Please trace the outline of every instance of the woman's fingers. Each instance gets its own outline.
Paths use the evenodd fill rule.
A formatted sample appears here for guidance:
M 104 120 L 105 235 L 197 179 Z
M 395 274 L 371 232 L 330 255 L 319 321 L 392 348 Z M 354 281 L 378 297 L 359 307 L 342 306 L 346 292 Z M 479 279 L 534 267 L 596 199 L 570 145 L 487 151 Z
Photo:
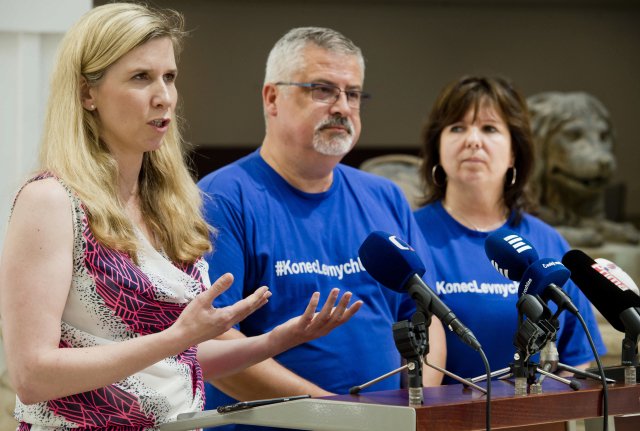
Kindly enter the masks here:
M 294 338 L 301 342 L 319 337 L 326 334 L 338 326 L 348 321 L 362 306 L 362 301 L 357 301 L 349 306 L 353 293 L 347 292 L 340 296 L 340 289 L 334 288 L 330 292 L 321 309 L 317 311 L 320 300 L 320 293 L 316 292 L 312 295 L 303 314 L 297 318 L 292 319 L 287 326 L 293 330 Z M 266 285 L 261 287 L 245 298 L 231 305 L 221 308 L 212 307 L 213 300 L 230 287 L 233 282 L 233 275 L 227 273 L 218 278 L 208 290 L 198 295 L 201 309 L 207 316 L 203 322 L 208 326 L 209 337 L 215 337 L 230 328 L 267 303 L 271 293 Z
M 332 313 L 334 305 L 337 299 L 340 292 L 338 288 L 333 288 L 330 293 L 325 302 L 321 310 L 315 318 L 321 317 L 328 320 Z
M 319 302 L 320 296 L 319 292 L 314 292 L 303 317 L 308 326 L 307 329 L 313 329 L 325 325 L 331 318 L 333 307 L 339 294 L 339 289 L 335 288 L 332 289 L 323 306 L 319 312 L 316 312 L 317 306 Z
M 234 320 L 233 324 L 236 324 L 267 303 L 271 293 L 267 286 L 262 286 L 247 297 L 240 301 L 239 301 L 224 308 L 233 316 L 232 319 Z
M 339 324 L 345 319 L 348 320 L 360 307 L 363 301 L 358 301 L 349 308 L 349 303 L 352 297 L 352 292 L 345 292 L 340 299 L 339 303 L 334 308 L 331 316 L 331 320 Z M 355 306 L 355 310 L 353 309 Z
M 226 273 L 216 280 L 209 289 L 200 293 L 184 310 L 177 323 L 195 340 L 192 344 L 196 344 L 205 340 L 217 337 L 267 303 L 271 293 L 266 286 L 261 287 L 246 298 L 226 307 L 218 308 L 213 306 L 213 300 L 230 287 L 233 282 L 233 277 L 230 273 Z
M 320 292 L 314 292 L 301 318 L 307 322 L 311 322 L 316 312 L 317 307 L 319 303 L 320 297 Z
M 339 295 L 339 289 L 332 289 L 321 310 L 316 312 L 320 297 L 319 292 L 315 292 L 311 297 L 305 311 L 302 315 L 292 318 L 278 327 L 274 328 L 276 342 L 282 349 L 281 351 L 288 349 L 302 343 L 307 342 L 325 335 L 335 328 L 348 321 L 362 306 L 363 301 L 357 301 L 349 307 L 349 305 L 352 295 L 350 292 L 345 293 L 335 305 Z
M 231 273 L 226 273 L 221 276 L 212 284 L 210 288 L 203 292 L 199 295 L 210 304 L 212 304 L 215 298 L 216 298 L 225 291 L 233 284 L 234 278 Z
M 313 315 L 309 321 L 305 319 L 308 323 L 305 329 L 310 332 L 326 333 L 349 320 L 362 306 L 362 301 L 357 301 L 350 306 L 349 303 L 352 297 L 352 293 L 348 292 L 344 293 L 336 305 L 336 301 L 339 296 L 339 289 L 334 288 L 330 293 L 321 310 Z M 303 316 L 307 318 L 317 291 L 312 298 Z
M 268 298 L 272 295 L 271 291 L 269 290 L 267 286 L 262 286 L 246 299 L 249 299 L 249 306 L 250 310 L 249 314 L 253 312 L 264 305 L 268 302 Z
M 363 304 L 363 300 L 359 300 L 355 302 L 351 305 L 351 306 L 347 308 L 343 314 L 341 319 L 341 323 L 343 323 L 347 321 L 361 308 Z

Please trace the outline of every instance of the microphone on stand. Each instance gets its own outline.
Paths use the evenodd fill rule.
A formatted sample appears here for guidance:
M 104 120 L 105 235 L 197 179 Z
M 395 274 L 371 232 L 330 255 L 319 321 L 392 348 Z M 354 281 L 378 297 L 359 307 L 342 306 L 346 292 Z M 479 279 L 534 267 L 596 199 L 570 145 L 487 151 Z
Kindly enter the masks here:
M 481 349 L 481 345 L 473 334 L 455 315 L 451 310 L 421 278 L 426 271 L 423 263 L 413 248 L 401 239 L 394 235 L 379 231 L 375 231 L 368 236 L 359 249 L 359 256 L 367 272 L 377 281 L 384 286 L 397 292 L 409 294 L 424 312 L 434 314 L 453 332 L 464 342 L 476 351 Z
M 577 308 L 561 287 L 571 276 L 571 272 L 559 261 L 549 258 L 539 258 L 538 254 L 531 243 L 515 232 L 505 229 L 501 229 L 489 236 L 485 243 L 485 250 L 494 267 L 502 274 L 509 279 L 520 282 L 518 293 L 521 296 L 527 294 L 538 296 L 544 301 L 551 300 L 558 306 L 558 310 L 552 319 L 555 320 L 561 311 L 566 309 L 578 318 L 586 332 L 597 362 L 599 362 L 598 355 L 585 323 Z M 541 361 L 545 364 L 550 364 L 547 368 L 552 368 L 555 364 L 558 368 L 573 369 L 573 368 L 557 362 L 555 345 L 548 345 L 541 353 Z M 607 382 L 601 372 L 600 380 Z M 555 334 L 550 341 L 554 342 Z
M 580 250 L 571 250 L 565 254 L 562 261 L 571 271 L 571 279 L 612 326 L 620 332 L 625 332 L 627 328 L 632 329 L 638 329 L 637 315 L 640 304 L 640 297 L 637 293 L 637 288 L 630 278 L 621 270 L 628 280 L 624 281 L 613 271 L 600 264 Z
M 519 312 L 523 313 L 534 324 L 547 334 L 546 339 L 541 335 L 529 342 L 528 349 L 532 354 L 540 350 L 540 367 L 546 372 L 555 372 L 558 364 L 558 355 L 555 343 L 557 320 L 551 316 L 549 311 L 540 297 L 540 293 L 546 293 L 548 288 L 562 304 L 559 311 L 568 306 L 573 311 L 578 312 L 567 296 L 558 291 L 558 285 L 564 284 L 569 277 L 569 271 L 558 262 L 551 259 L 540 259 L 536 250 L 529 242 L 518 234 L 509 230 L 504 229 L 495 232 L 485 240 L 485 251 L 495 269 L 508 279 L 519 282 L 518 294 L 519 298 L 517 305 Z M 539 299 L 540 309 L 537 317 L 527 312 L 523 305 L 530 304 L 528 309 L 534 309 L 535 300 L 528 298 L 532 295 Z M 543 373 L 534 389 L 538 389 L 545 375 Z M 522 331 L 528 334 L 534 333 L 524 327 Z M 543 314 L 543 308 L 547 312 Z M 525 321 L 523 325 L 529 323 Z
M 422 261 L 413 248 L 403 240 L 396 236 L 382 231 L 375 231 L 368 235 L 358 251 L 359 257 L 367 272 L 378 282 L 387 288 L 402 293 L 407 293 L 416 303 L 417 311 L 410 322 L 406 321 L 398 322 L 393 325 L 394 340 L 399 351 L 407 361 L 407 365 L 362 385 L 351 388 L 350 393 L 357 393 L 361 389 L 403 369 L 409 369 L 409 405 L 422 404 L 423 398 L 421 377 L 421 366 L 423 362 L 427 365 L 457 380 L 465 385 L 479 390 L 487 395 L 487 423 L 489 427 L 491 383 L 487 382 L 486 390 L 460 377 L 426 361 L 428 350 L 428 327 L 432 315 L 436 315 L 448 329 L 457 334 L 460 339 L 479 353 L 483 361 L 488 376 L 490 372 L 488 361 L 478 341 L 471 331 L 467 328 L 421 278 L 426 270 Z
M 490 235 L 485 242 L 485 251 L 495 269 L 504 276 L 519 283 L 518 295 L 529 294 L 539 296 L 545 301 L 552 300 L 558 307 L 558 313 L 565 309 L 573 314 L 577 314 L 578 310 L 569 297 L 560 287 L 570 278 L 570 271 L 559 261 L 549 258 L 539 258 L 536 250 L 528 241 L 516 233 L 507 229 L 501 229 Z
M 631 278 L 623 271 L 613 263 L 605 260 L 597 262 L 580 250 L 571 250 L 565 254 L 562 260 L 571 270 L 571 278 L 578 287 L 596 308 L 615 329 L 625 334 L 622 344 L 622 351 L 621 364 L 624 368 L 624 380 L 628 385 L 637 383 L 638 349 L 638 342 L 640 338 L 640 298 L 637 287 Z
M 607 382 L 601 362 L 586 323 L 569 297 L 559 286 L 563 285 L 572 274 L 562 263 L 553 259 L 545 258 L 539 259 L 534 247 L 517 233 L 506 229 L 502 229 L 495 232 L 486 239 L 485 250 L 494 267 L 506 277 L 516 281 L 520 281 L 519 295 L 528 293 L 541 296 L 544 301 L 552 300 L 558 306 L 558 310 L 554 316 L 555 319 L 564 308 L 570 311 L 579 321 L 585 332 L 597 363 L 600 377 L 603 387 L 603 417 L 608 417 L 608 399 Z M 553 362 L 556 358 L 548 357 L 547 362 Z M 517 280 L 516 275 L 521 275 L 521 280 Z M 583 375 L 591 377 L 590 373 L 583 373 Z M 542 373 L 550 377 L 555 375 Z M 558 366 L 565 365 L 558 362 Z M 549 355 L 553 353 L 550 348 Z

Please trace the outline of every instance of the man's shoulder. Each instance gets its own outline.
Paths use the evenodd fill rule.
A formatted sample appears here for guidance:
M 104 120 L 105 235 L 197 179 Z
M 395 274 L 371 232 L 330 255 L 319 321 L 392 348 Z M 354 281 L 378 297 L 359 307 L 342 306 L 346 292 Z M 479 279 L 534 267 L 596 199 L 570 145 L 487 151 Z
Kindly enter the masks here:
M 375 183 L 387 183 L 391 181 L 384 177 L 364 171 L 355 167 L 341 163 L 339 163 L 336 168 L 344 173 L 344 175 L 350 178 L 357 179 L 361 181 Z
M 380 193 L 391 193 L 395 195 L 399 192 L 401 193 L 400 188 L 394 182 L 387 178 L 358 169 L 354 167 L 343 164 L 338 164 L 337 169 L 342 175 L 347 182 L 356 185 L 361 188 Z
M 432 202 L 421 207 L 414 209 L 414 215 L 417 220 L 427 220 L 431 218 L 436 214 L 438 207 L 439 206 Z
M 198 186 L 205 192 L 211 192 L 216 193 L 234 189 L 241 186 L 245 186 L 255 178 L 255 174 L 258 164 L 256 159 L 257 155 L 253 152 L 235 161 L 211 172 L 202 177 L 198 182 Z

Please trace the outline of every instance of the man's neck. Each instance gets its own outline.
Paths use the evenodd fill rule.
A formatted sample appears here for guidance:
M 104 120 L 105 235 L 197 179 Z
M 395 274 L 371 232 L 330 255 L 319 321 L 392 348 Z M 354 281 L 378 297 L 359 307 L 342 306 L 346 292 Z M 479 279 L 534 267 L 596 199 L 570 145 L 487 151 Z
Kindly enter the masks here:
M 274 148 L 265 141 L 261 149 L 260 154 L 267 164 L 271 167 L 286 181 L 295 188 L 307 193 L 319 193 L 327 191 L 331 186 L 333 182 L 333 169 L 341 159 L 321 155 L 315 152 L 311 155 L 301 156 L 293 154 L 287 154 Z

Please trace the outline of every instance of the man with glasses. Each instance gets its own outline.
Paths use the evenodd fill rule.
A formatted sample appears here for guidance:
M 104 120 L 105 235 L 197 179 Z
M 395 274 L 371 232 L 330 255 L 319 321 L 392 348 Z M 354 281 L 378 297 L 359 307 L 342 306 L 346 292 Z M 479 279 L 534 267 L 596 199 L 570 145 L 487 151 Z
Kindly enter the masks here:
M 207 409 L 237 401 L 303 394 L 317 397 L 348 393 L 350 387 L 362 384 L 401 366 L 401 358 L 393 340 L 392 325 L 398 321 L 410 319 L 415 307 L 411 299 L 379 285 L 367 273 L 358 259 L 358 248 L 371 232 L 380 230 L 397 235 L 413 246 L 421 256 L 427 268 L 427 283 L 433 280 L 431 256 L 417 227 L 409 206 L 399 188 L 387 180 L 339 163 L 356 143 L 361 131 L 360 113 L 369 95 L 363 91 L 364 61 L 360 49 L 343 35 L 331 29 L 308 27 L 292 29 L 275 44 L 268 58 L 262 94 L 266 128 L 266 134 L 261 147 L 253 153 L 203 178 L 199 184 L 205 195 L 206 220 L 219 231 L 214 239 L 215 251 L 207 258 L 212 279 L 225 272 L 234 273 L 235 284 L 215 301 L 218 306 L 237 301 L 262 285 L 268 285 L 273 292 L 268 304 L 225 334 L 224 339 L 259 335 L 290 317 L 311 292 L 319 291 L 324 298 L 336 287 L 353 293 L 353 300 L 363 300 L 364 304 L 348 323 L 319 339 L 288 351 L 238 374 L 214 381 L 215 387 L 208 386 Z M 430 362 L 443 366 L 445 351 L 443 326 L 434 318 L 430 328 Z M 369 387 L 374 391 L 400 388 L 400 375 L 396 374 Z M 424 384 L 438 385 L 442 375 L 424 366 Z M 256 429 L 242 426 L 235 429 Z

